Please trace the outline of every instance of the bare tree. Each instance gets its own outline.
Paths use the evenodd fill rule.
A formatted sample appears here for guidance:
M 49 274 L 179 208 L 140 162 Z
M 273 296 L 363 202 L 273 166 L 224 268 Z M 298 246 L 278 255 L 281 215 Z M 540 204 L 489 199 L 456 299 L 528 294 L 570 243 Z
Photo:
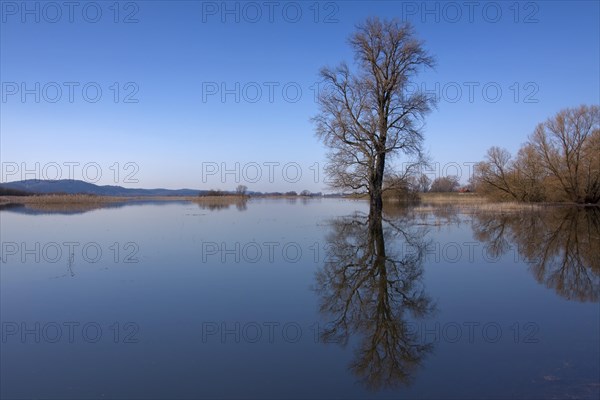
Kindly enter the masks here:
M 519 198 L 514 191 L 511 183 L 512 177 L 512 164 L 511 155 L 508 150 L 494 146 L 490 148 L 487 152 L 485 161 L 480 162 L 475 165 L 475 172 L 474 179 L 476 183 L 476 190 L 486 194 L 495 194 L 499 197 L 508 197 L 516 199 Z
M 331 187 L 369 192 L 371 208 L 381 210 L 383 186 L 386 170 L 386 156 L 401 153 L 409 155 L 420 155 L 423 137 L 421 131 L 423 116 L 429 112 L 434 104 L 434 98 L 419 91 L 411 92 L 407 90 L 407 84 L 422 68 L 434 66 L 434 60 L 425 50 L 422 43 L 416 39 L 411 25 L 394 20 L 385 22 L 373 17 L 357 27 L 357 31 L 350 37 L 350 44 L 354 52 L 357 70 L 353 73 L 344 62 L 335 69 L 323 68 L 320 73 L 327 88 L 319 94 L 320 112 L 314 119 L 317 135 L 330 149 L 327 172 L 331 179 Z
M 578 108 L 563 110 L 537 127 L 530 139 L 522 146 L 514 160 L 507 150 L 493 147 L 488 150 L 485 161 L 478 163 L 475 168 L 474 181 L 479 192 L 499 198 L 509 198 L 519 201 L 570 201 L 578 203 L 598 203 L 600 199 L 600 112 L 598 106 L 582 106 Z
M 425 193 L 429 191 L 431 186 L 432 181 L 431 180 L 426 174 L 422 174 L 418 177 L 417 181 L 417 185 L 418 191 Z
M 239 196 L 246 196 L 248 187 L 244 185 L 241 185 L 241 184 L 236 187 L 236 194 Z
M 514 172 L 511 174 L 513 175 L 514 187 L 513 191 L 517 196 L 519 201 L 537 202 L 546 200 L 547 196 L 546 190 L 547 178 L 548 175 L 539 156 L 535 150 L 535 147 L 530 143 L 525 143 L 519 150 L 513 165 Z
M 562 110 L 544 123 L 538 125 L 530 140 L 542 161 L 543 165 L 554 178 L 569 200 L 578 203 L 597 203 L 600 199 L 600 108 L 596 106 L 582 106 L 575 108 Z
M 458 179 L 458 177 L 454 176 L 448 176 L 444 177 L 435 178 L 430 187 L 430 192 L 453 192 L 457 190 L 460 185 Z
M 496 198 L 530 202 L 537 202 L 546 200 L 546 191 L 545 187 L 547 174 L 532 144 L 527 143 L 522 146 L 514 160 L 508 150 L 497 147 L 493 147 L 488 150 L 485 161 L 476 164 L 474 177 L 476 189 L 482 193 Z

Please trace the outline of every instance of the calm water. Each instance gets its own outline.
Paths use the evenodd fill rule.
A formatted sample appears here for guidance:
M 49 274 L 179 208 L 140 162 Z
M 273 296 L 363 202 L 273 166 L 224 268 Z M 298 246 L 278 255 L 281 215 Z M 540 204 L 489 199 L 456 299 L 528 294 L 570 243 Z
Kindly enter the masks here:
M 261 200 L 210 208 L 188 203 L 137 204 L 92 210 L 34 210 L 19 208 L 0 210 L 2 253 L 0 274 L 1 348 L 1 398 L 89 398 L 110 397 L 179 398 L 598 398 L 600 390 L 600 211 L 560 208 L 543 211 L 461 213 L 448 208 L 389 209 L 380 221 L 368 219 L 366 203 L 325 198 L 311 201 Z

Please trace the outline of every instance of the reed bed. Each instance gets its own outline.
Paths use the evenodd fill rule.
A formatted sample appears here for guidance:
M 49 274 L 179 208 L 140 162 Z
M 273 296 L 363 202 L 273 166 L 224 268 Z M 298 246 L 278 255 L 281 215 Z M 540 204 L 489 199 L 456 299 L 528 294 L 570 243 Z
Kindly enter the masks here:
M 84 204 L 92 204 L 127 201 L 128 198 L 124 197 L 101 196 L 84 194 L 62 194 L 58 195 L 50 194 L 48 195 L 16 196 L 0 196 L 0 204 Z
M 452 210 L 465 213 L 472 212 L 486 212 L 503 213 L 527 211 L 541 210 L 553 206 L 548 204 L 540 204 L 512 202 L 494 202 L 490 201 L 486 202 L 478 202 L 477 201 L 460 203 L 456 202 L 452 203 L 432 202 L 427 203 L 423 202 L 414 206 L 414 211 L 419 212 L 429 212 L 435 210 Z
M 487 203 L 491 203 L 489 199 L 479 194 L 473 193 L 435 193 L 430 192 L 426 193 L 419 193 L 419 197 L 421 201 L 425 203 L 429 202 L 434 203 L 462 203 L 460 204 L 468 203 L 472 204 L 474 203 L 478 203 L 482 204 Z

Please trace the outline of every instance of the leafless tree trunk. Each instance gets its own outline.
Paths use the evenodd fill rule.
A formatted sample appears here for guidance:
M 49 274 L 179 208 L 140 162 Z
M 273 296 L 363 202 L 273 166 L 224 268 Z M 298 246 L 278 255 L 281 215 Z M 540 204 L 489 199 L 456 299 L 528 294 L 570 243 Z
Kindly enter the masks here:
M 432 67 L 434 62 L 424 49 L 422 43 L 415 38 L 413 28 L 408 24 L 400 24 L 397 20 L 383 21 L 373 18 L 360 25 L 349 40 L 354 51 L 357 70 L 354 74 L 345 63 L 334 69 L 323 68 L 320 73 L 326 88 L 319 94 L 320 112 L 314 119 L 317 134 L 330 149 L 328 171 L 333 188 L 367 191 L 370 196 L 370 206 L 375 209 L 382 210 L 383 183 L 386 173 L 386 158 L 400 152 L 411 155 L 420 154 L 422 142 L 421 123 L 424 116 L 434 104 L 434 99 L 421 92 L 408 93 L 406 84 L 424 67 Z

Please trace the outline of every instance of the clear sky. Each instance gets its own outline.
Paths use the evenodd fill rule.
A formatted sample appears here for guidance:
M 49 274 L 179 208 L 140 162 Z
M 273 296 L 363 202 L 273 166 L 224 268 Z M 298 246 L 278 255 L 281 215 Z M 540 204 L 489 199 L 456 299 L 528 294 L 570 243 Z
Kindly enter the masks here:
M 239 182 L 259 191 L 322 190 L 326 187 L 322 174 L 326 150 L 315 137 L 310 118 L 315 115 L 319 68 L 353 60 L 347 41 L 355 25 L 369 16 L 410 20 L 438 64 L 435 70 L 422 73 L 414 83 L 438 93 L 439 107 L 427 117 L 425 149 L 439 166 L 437 173 L 457 174 L 451 165 L 460 165 L 465 176 L 468 164 L 481 160 L 488 147 L 496 144 L 515 152 L 538 123 L 565 107 L 600 103 L 600 2 L 551 1 L 443 2 L 282 1 L 232 2 L 170 1 L 23 2 L 1 1 L 0 53 L 2 182 L 30 178 L 73 178 L 101 184 L 117 184 L 128 187 L 203 188 L 234 189 Z

